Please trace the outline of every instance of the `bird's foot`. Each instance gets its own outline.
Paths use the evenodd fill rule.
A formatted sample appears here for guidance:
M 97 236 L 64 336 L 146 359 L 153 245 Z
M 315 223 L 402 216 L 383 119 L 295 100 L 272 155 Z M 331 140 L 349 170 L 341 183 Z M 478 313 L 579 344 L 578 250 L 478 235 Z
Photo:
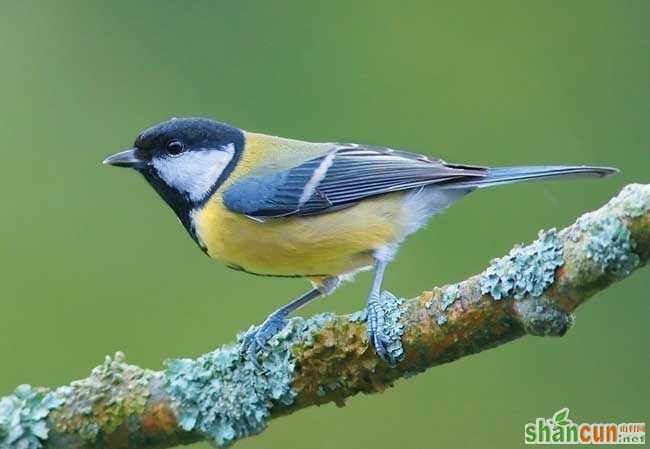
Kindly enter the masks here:
M 385 327 L 385 313 L 381 305 L 381 295 L 372 293 L 368 299 L 367 304 L 367 331 L 368 339 L 380 358 L 390 362 L 387 345 L 389 342 L 389 337 L 386 332 Z
M 246 356 L 257 369 L 264 370 L 257 357 L 258 350 L 269 346 L 267 344 L 271 338 L 284 328 L 287 323 L 287 313 L 281 309 L 269 315 L 265 321 L 260 325 L 252 328 L 244 335 L 243 340 L 242 348 Z

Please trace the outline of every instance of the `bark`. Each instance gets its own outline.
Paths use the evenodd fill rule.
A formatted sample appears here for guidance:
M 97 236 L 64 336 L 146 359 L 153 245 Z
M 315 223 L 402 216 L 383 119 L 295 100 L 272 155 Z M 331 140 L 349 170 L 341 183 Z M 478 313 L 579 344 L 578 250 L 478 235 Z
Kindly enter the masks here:
M 353 394 L 379 392 L 392 385 L 393 381 L 527 335 L 561 336 L 572 326 L 574 310 L 595 294 L 645 265 L 650 257 L 650 185 L 631 184 L 599 210 L 583 215 L 572 225 L 559 231 L 549 230 L 528 246 L 514 248 L 508 255 L 493 261 L 485 271 L 456 284 L 443 286 L 406 301 L 384 293 L 387 329 L 390 339 L 391 364 L 379 359 L 367 343 L 364 312 L 343 316 L 325 314 L 308 319 L 296 318 L 271 342 L 271 346 L 259 357 L 267 371 L 260 372 L 241 355 L 241 339 L 195 359 L 170 360 L 163 371 L 152 371 L 126 364 L 120 352 L 92 371 L 90 377 L 53 390 L 23 386 L 0 401 L 0 448 L 30 449 L 47 448 L 141 448 L 170 447 L 208 439 L 224 447 L 241 438 L 261 432 L 271 418 L 296 412 L 304 407 L 331 402 L 341 403 Z

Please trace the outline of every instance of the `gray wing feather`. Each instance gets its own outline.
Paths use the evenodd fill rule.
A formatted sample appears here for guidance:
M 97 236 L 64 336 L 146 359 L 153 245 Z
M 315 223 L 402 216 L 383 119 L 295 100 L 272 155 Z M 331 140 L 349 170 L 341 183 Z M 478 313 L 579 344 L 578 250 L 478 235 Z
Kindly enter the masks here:
M 411 153 L 382 148 L 340 145 L 324 155 L 307 161 L 293 168 L 269 175 L 244 177 L 233 184 L 223 194 L 224 204 L 232 211 L 257 218 L 316 214 L 329 212 L 352 205 L 366 198 L 393 192 L 407 190 L 427 185 L 458 180 L 468 180 L 486 176 L 486 169 L 481 167 L 447 164 L 442 161 Z

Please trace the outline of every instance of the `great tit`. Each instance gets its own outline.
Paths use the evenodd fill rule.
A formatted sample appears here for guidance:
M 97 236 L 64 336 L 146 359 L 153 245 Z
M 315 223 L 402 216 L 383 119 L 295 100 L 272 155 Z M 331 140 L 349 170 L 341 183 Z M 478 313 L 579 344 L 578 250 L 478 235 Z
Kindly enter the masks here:
M 255 275 L 305 278 L 312 283 L 312 289 L 270 314 L 262 324 L 251 329 L 244 338 L 244 347 L 248 357 L 258 366 L 257 350 L 285 325 L 288 314 L 317 297 L 329 294 L 342 282 L 361 270 L 374 268 L 374 275 L 367 301 L 367 331 L 369 340 L 380 357 L 387 359 L 387 338 L 381 304 L 382 279 L 386 268 L 404 239 L 425 225 L 429 219 L 475 189 L 521 181 L 568 176 L 603 176 L 617 172 L 614 168 L 585 166 L 516 166 L 495 168 L 452 163 L 419 154 L 376 146 L 340 143 L 313 143 L 249 132 L 205 118 L 175 118 L 150 127 L 138 135 L 132 148 L 105 158 L 104 164 L 131 168 L 139 172 L 174 211 L 189 234 L 205 253 L 231 268 Z

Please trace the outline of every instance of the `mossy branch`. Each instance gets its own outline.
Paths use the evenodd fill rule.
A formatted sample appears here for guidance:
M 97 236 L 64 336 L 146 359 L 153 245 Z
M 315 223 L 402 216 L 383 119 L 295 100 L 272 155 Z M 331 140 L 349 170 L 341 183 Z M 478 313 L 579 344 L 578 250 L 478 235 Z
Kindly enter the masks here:
M 563 335 L 573 323 L 573 311 L 591 296 L 646 264 L 650 258 L 650 185 L 630 185 L 601 209 L 585 214 L 565 230 L 542 232 L 533 244 L 515 248 L 505 257 L 494 260 L 484 272 L 461 282 L 428 291 L 413 299 L 403 300 L 384 294 L 389 334 L 394 340 L 390 348 L 394 364 L 381 361 L 367 344 L 364 312 L 343 316 L 324 314 L 308 319 L 296 318 L 272 341 L 270 346 L 260 357 L 267 372 L 260 372 L 241 355 L 241 340 L 194 359 L 170 360 L 163 371 L 151 371 L 125 364 L 121 353 L 93 370 L 90 377 L 53 390 L 20 386 L 13 395 L 0 399 L 0 448 L 32 449 L 45 448 L 141 448 L 168 447 L 207 439 L 224 446 L 241 438 L 261 432 L 270 419 L 312 405 L 333 402 L 343 405 L 344 399 L 360 392 L 372 393 L 384 390 L 396 380 L 527 335 Z

